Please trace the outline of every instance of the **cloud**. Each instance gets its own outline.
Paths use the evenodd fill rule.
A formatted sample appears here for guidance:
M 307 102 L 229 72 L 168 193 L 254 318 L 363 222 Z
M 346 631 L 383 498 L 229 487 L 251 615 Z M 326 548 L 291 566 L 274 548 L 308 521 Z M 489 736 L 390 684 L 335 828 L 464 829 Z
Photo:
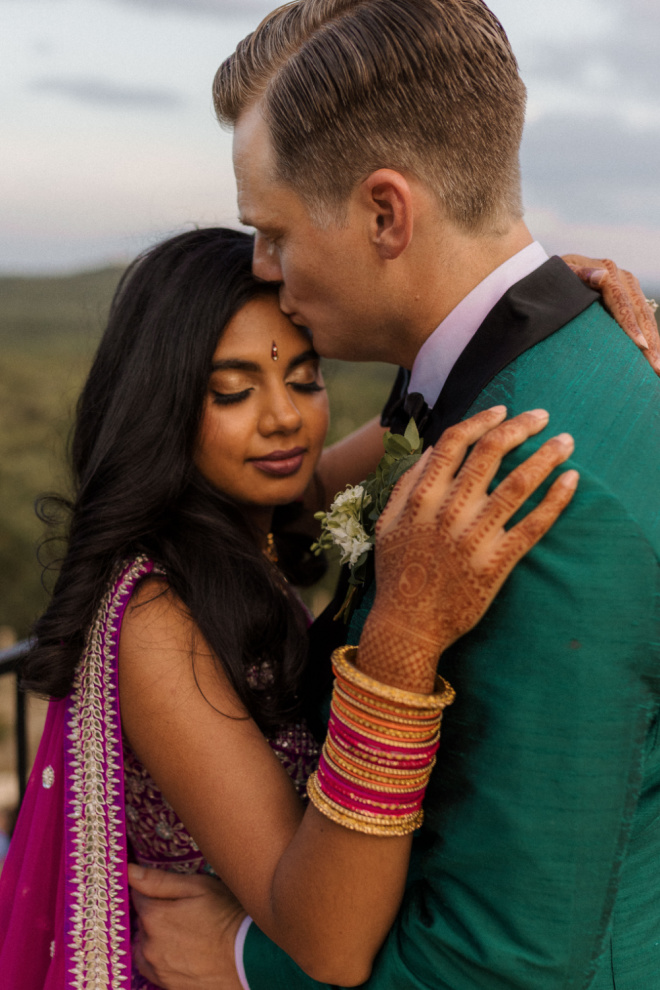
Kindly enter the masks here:
M 604 34 L 577 37 L 568 32 L 563 39 L 542 42 L 537 38 L 526 50 L 528 74 L 533 87 L 543 94 L 546 112 L 560 110 L 564 113 L 592 111 L 599 115 L 604 112 L 635 123 L 639 126 L 660 129 L 660 74 L 658 66 L 657 38 L 660 32 L 660 4 L 655 0 L 604 0 L 604 11 L 612 18 L 609 30 Z M 543 112 L 537 103 L 534 109 Z
M 620 267 L 631 271 L 639 277 L 643 287 L 647 293 L 656 294 L 660 288 L 660 229 L 635 224 L 615 225 L 603 223 L 581 224 L 566 219 L 549 210 L 532 210 L 527 211 L 526 220 L 534 236 L 538 238 L 548 252 L 552 254 L 577 253 L 596 258 L 612 257 Z
M 660 156 L 660 129 L 642 129 L 602 114 L 598 116 L 544 118 L 527 126 L 522 151 L 522 166 L 527 198 L 533 205 L 543 205 L 576 222 L 631 223 L 649 224 L 660 228 L 660 187 L 657 179 Z
M 281 4 L 276 1 L 268 0 L 110 0 L 110 2 L 128 4 L 133 7 L 138 6 L 146 7 L 158 13 L 166 14 L 173 11 L 193 15 L 214 15 L 225 19 L 236 18 L 252 20 L 255 24 L 268 13 Z
M 106 79 L 85 77 L 71 78 L 50 76 L 37 79 L 30 83 L 29 89 L 66 97 L 76 101 L 112 109 L 117 108 L 124 110 L 132 108 L 139 109 L 172 110 L 182 105 L 185 101 L 179 94 L 166 89 L 125 85 Z

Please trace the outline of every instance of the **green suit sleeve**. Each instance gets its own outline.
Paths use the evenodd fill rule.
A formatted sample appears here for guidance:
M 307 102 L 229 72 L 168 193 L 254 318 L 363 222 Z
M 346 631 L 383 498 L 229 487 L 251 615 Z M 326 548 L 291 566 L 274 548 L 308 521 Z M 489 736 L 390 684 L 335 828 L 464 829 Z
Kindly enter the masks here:
M 553 529 L 515 571 L 481 624 L 442 657 L 441 672 L 457 689 L 457 703 L 446 713 L 438 762 L 425 803 L 426 822 L 416 841 L 410 880 L 401 910 L 365 986 L 372 990 L 569 990 L 591 986 L 607 941 L 622 868 L 642 795 L 647 815 L 658 817 L 649 805 L 660 790 L 656 751 L 650 744 L 649 728 L 658 708 L 659 633 L 658 629 L 659 573 L 657 555 L 638 524 L 605 486 L 583 469 L 578 497 Z M 253 925 L 244 952 L 250 990 L 317 987 Z M 648 887 L 649 879 L 629 877 L 633 898 L 636 884 Z M 648 841 L 659 842 L 656 828 Z

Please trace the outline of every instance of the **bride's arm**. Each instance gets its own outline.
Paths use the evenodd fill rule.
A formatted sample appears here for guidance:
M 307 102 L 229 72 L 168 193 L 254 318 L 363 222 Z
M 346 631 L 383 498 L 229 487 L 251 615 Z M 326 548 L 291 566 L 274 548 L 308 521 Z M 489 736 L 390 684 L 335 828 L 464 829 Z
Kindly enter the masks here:
M 393 920 L 404 889 L 411 837 L 379 838 L 348 831 L 330 822 L 311 806 L 305 813 L 290 780 L 255 723 L 249 719 L 198 630 L 179 601 L 151 579 L 137 593 L 122 625 L 119 662 L 122 726 L 129 743 L 186 826 L 206 858 L 266 934 L 284 948 L 308 974 L 321 981 L 349 985 L 360 983 L 368 976 L 370 963 Z
M 253 721 L 248 718 L 185 609 L 169 591 L 154 599 L 154 581 L 145 586 L 123 622 L 120 646 L 120 697 L 124 730 L 129 742 L 195 839 L 204 855 L 265 933 L 275 941 L 310 975 L 323 982 L 350 985 L 363 982 L 394 918 L 403 890 L 410 848 L 410 836 L 377 836 L 343 828 L 311 806 L 303 813 L 289 779 Z M 419 542 L 428 550 L 427 523 L 409 489 L 413 481 L 422 498 L 439 500 L 443 547 L 449 541 L 466 561 L 465 580 L 450 566 L 452 580 L 428 573 L 428 588 L 437 584 L 440 600 L 425 598 L 421 655 L 404 644 L 394 682 L 410 690 L 427 691 L 426 660 L 475 624 L 513 564 L 542 536 L 570 499 L 572 486 L 556 481 L 538 507 L 505 534 L 504 524 L 548 474 L 568 456 L 572 448 L 555 439 L 546 443 L 489 497 L 486 490 L 504 453 L 544 427 L 548 419 L 527 413 L 488 433 L 504 417 L 502 409 L 486 411 L 452 429 L 393 496 L 385 536 L 393 524 L 412 548 Z M 379 679 L 392 682 L 391 618 L 395 616 L 386 599 L 394 590 L 384 587 L 368 630 L 363 669 Z M 453 479 L 470 445 L 488 432 L 466 463 L 467 470 Z M 473 524 L 485 526 L 478 540 L 466 541 L 461 534 Z M 475 607 L 473 585 L 475 574 L 484 593 Z

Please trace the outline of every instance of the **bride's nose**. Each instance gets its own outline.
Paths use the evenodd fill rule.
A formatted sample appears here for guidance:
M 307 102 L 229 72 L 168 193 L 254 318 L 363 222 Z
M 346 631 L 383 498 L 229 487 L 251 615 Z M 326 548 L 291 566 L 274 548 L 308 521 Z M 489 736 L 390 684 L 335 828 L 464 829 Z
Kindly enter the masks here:
M 265 435 L 276 432 L 293 433 L 302 427 L 302 417 L 296 405 L 293 397 L 289 389 L 284 385 L 270 391 L 269 395 L 265 399 L 261 415 L 260 426 L 261 430 Z

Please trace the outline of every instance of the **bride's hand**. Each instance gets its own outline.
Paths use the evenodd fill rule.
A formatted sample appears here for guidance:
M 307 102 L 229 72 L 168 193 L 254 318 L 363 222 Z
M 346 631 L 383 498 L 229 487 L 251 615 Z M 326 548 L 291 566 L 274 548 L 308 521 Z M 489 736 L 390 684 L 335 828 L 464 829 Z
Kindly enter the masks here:
M 433 690 L 438 656 L 480 620 L 513 567 L 549 529 L 572 498 L 579 477 L 576 471 L 567 471 L 555 481 L 539 505 L 508 531 L 503 527 L 552 471 L 570 456 L 575 446 L 568 433 L 552 438 L 513 471 L 488 495 L 488 488 L 505 454 L 545 427 L 550 416 L 543 410 L 530 411 L 504 422 L 505 407 L 493 407 L 445 431 L 441 438 L 398 483 L 376 527 L 376 598 L 361 637 L 358 666 L 372 677 L 408 690 L 427 693 Z
M 631 272 L 620 269 L 611 259 L 595 259 L 573 254 L 563 256 L 563 260 L 583 282 L 602 294 L 603 303 L 625 332 L 642 351 L 654 370 L 660 375 L 660 337 L 653 309 L 646 298 L 638 280 Z

